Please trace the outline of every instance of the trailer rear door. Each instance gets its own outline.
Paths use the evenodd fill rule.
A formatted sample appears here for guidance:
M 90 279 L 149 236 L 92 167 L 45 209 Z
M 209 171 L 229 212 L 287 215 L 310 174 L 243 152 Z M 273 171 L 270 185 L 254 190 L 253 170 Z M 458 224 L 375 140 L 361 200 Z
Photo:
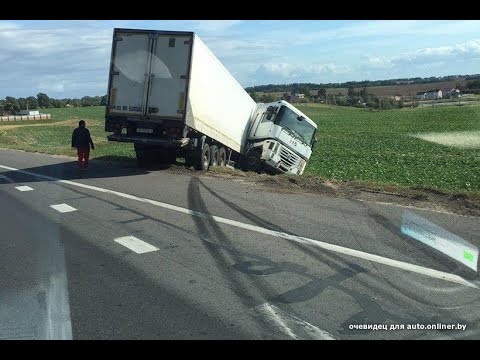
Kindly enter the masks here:
M 154 42 L 152 53 L 151 76 L 147 100 L 147 115 L 168 119 L 177 119 L 182 120 L 185 113 L 191 50 L 192 46 L 192 35 L 178 34 L 173 33 L 169 34 L 158 33 Z
M 113 41 L 112 62 L 110 78 L 109 105 L 109 113 L 114 114 L 143 115 L 145 108 L 151 53 L 151 40 L 149 34 L 145 32 L 116 32 Z

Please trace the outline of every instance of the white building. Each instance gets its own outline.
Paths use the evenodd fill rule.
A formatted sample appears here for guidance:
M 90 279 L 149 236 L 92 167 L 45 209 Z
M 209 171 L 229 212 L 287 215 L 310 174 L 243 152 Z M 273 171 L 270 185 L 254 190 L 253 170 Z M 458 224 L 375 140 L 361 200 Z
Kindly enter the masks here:
M 304 94 L 296 93 L 294 96 L 299 99 L 302 99 L 306 96 Z
M 460 90 L 455 88 L 445 88 L 442 93 L 444 98 L 461 97 Z
M 429 91 L 425 93 L 425 99 L 441 99 L 442 97 L 442 91 L 438 89 L 432 89 L 434 90 L 429 90 Z
M 17 115 L 40 115 L 40 112 L 36 110 L 22 110 L 18 112 L 17 111 Z

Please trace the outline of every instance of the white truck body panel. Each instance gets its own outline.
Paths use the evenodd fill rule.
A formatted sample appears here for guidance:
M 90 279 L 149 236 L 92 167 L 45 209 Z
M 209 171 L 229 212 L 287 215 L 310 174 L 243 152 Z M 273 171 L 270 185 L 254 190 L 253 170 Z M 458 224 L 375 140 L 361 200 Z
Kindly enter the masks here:
M 187 125 L 227 146 L 236 152 L 243 153 L 251 117 L 256 108 L 256 103 L 237 81 L 196 34 L 193 43 L 193 50 L 190 85 L 188 97 L 187 116 L 186 120 Z
M 243 152 L 247 136 L 248 125 L 257 104 L 196 34 L 185 32 L 149 32 L 144 30 L 116 29 L 112 52 L 112 71 L 109 92 L 109 102 L 108 113 L 112 115 L 153 117 L 161 119 L 171 119 L 183 121 L 190 127 L 239 153 Z M 152 39 L 151 33 L 156 34 Z

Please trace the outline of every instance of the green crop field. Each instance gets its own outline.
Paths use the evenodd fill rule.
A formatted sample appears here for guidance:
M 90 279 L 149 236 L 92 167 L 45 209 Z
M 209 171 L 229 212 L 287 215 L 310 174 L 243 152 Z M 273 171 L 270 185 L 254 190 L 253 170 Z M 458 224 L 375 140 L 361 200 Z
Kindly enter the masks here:
M 87 126 L 91 133 L 95 146 L 95 150 L 91 151 L 91 158 L 109 159 L 113 160 L 118 159 L 135 159 L 135 153 L 133 149 L 133 144 L 123 143 L 108 142 L 106 138 L 107 134 L 104 130 L 104 119 L 105 107 L 96 107 L 65 108 L 51 109 L 42 109 L 41 113 L 51 113 L 51 120 L 31 121 L 0 122 L 0 147 L 17 149 L 55 154 L 76 156 L 76 150 L 71 147 L 71 135 L 74 128 L 78 126 L 79 119 L 85 119 Z
M 336 107 L 309 104 L 297 106 L 318 124 L 318 140 L 304 175 L 341 180 L 353 180 L 373 184 L 393 184 L 409 187 L 426 187 L 480 194 L 480 106 L 475 105 L 379 111 L 346 107 Z M 104 107 L 86 107 L 82 108 L 46 109 L 41 111 L 52 115 L 52 120 L 31 122 L 0 122 L 0 147 L 74 156 L 76 151 L 70 147 L 70 137 L 80 118 L 85 118 L 97 148 L 91 153 L 93 158 L 108 159 L 135 159 L 133 145 L 107 142 L 104 130 Z M 434 140 L 428 141 L 421 138 Z
M 480 106 L 461 106 L 437 108 L 424 108 L 378 111 L 346 107 L 332 107 L 320 105 L 297 106 L 318 124 L 317 136 L 318 140 L 309 163 L 305 171 L 306 175 L 317 175 L 325 178 L 343 180 L 357 180 L 385 184 L 393 184 L 411 187 L 417 186 L 478 193 L 480 188 Z M 460 138 L 471 141 L 458 141 L 451 147 L 434 142 L 426 141 L 412 135 L 433 133 L 448 136 L 461 134 Z M 472 136 L 477 141 L 471 142 Z

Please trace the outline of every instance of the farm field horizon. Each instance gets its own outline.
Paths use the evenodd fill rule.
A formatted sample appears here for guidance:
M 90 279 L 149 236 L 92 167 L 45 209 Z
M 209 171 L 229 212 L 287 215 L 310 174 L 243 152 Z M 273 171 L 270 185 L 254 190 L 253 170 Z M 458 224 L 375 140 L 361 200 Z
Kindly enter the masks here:
M 304 177 L 318 176 L 325 179 L 364 182 L 368 184 L 396 185 L 408 188 L 424 187 L 457 192 L 480 193 L 480 105 L 425 108 L 409 108 L 389 110 L 374 110 L 314 104 L 295 104 L 298 108 L 314 120 L 318 126 L 317 135 L 318 141 L 305 170 Z M 81 118 L 85 119 L 95 142 L 95 150 L 91 152 L 91 158 L 113 160 L 135 160 L 133 144 L 107 142 L 104 126 L 104 106 L 51 109 L 41 110 L 52 115 L 52 120 L 5 122 L 0 123 L 0 147 L 35 152 L 75 156 L 75 151 L 70 146 L 71 134 Z

